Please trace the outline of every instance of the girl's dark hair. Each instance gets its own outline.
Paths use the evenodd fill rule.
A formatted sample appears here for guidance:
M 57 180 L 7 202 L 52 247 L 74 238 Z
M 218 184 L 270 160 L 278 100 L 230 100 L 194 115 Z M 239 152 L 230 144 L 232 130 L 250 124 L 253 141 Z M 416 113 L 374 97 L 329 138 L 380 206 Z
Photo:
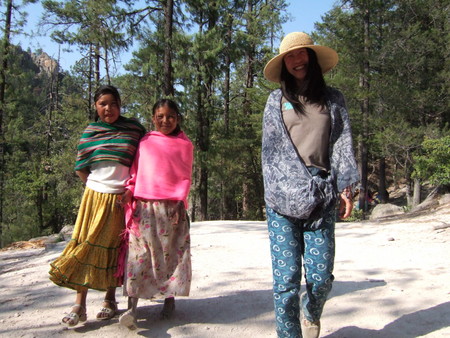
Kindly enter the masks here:
M 304 80 L 300 86 L 297 83 L 295 77 L 288 72 L 283 61 L 280 77 L 281 88 L 283 95 L 293 106 L 297 113 L 304 114 L 304 105 L 299 101 L 299 96 L 305 97 L 306 101 L 310 103 L 318 104 L 324 107 L 326 103 L 326 85 L 321 68 L 318 62 L 316 54 L 312 49 L 306 47 L 309 59 L 307 73 Z
M 96 91 L 94 95 L 94 104 L 98 101 L 100 97 L 104 95 L 111 94 L 119 104 L 120 107 L 121 103 L 121 100 L 120 95 L 117 88 L 113 86 L 109 85 L 101 85 Z M 95 121 L 98 121 L 99 117 L 97 111 L 95 111 Z
M 113 86 L 109 85 L 104 85 L 100 87 L 99 87 L 95 93 L 94 96 L 94 103 L 97 102 L 100 97 L 106 94 L 111 94 L 121 105 L 121 100 L 120 95 L 117 88 Z
M 157 109 L 161 107 L 166 106 L 170 109 L 174 111 L 177 115 L 180 121 L 175 129 L 171 134 L 172 135 L 176 135 L 180 132 L 181 132 L 180 122 L 182 121 L 182 116 L 179 110 L 178 106 L 173 100 L 169 99 L 160 99 L 153 105 L 152 112 L 152 116 L 154 116 L 156 112 Z

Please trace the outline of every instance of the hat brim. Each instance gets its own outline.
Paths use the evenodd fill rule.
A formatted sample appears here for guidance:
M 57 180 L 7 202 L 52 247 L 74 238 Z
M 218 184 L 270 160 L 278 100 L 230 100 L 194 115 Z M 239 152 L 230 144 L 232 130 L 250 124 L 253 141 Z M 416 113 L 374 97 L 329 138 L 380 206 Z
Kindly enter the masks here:
M 320 66 L 323 74 L 327 73 L 329 71 L 337 65 L 338 61 L 338 55 L 334 49 L 325 46 L 315 45 L 302 45 L 288 50 L 272 58 L 266 65 L 263 72 L 265 78 L 271 82 L 280 83 L 281 79 L 280 78 L 282 66 L 283 59 L 286 54 L 294 50 L 302 48 L 309 48 L 315 51 Z

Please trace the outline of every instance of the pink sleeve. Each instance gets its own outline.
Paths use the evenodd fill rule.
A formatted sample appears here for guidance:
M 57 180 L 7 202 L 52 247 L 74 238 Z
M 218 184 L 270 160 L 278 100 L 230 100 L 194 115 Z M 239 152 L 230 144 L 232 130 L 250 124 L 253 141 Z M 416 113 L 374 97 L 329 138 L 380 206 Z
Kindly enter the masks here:
M 126 189 L 131 191 L 134 197 L 135 188 L 136 178 L 138 167 L 139 157 L 140 151 L 140 147 L 137 148 L 136 154 L 131 167 L 130 170 L 130 177 L 127 181 L 125 185 L 125 187 Z

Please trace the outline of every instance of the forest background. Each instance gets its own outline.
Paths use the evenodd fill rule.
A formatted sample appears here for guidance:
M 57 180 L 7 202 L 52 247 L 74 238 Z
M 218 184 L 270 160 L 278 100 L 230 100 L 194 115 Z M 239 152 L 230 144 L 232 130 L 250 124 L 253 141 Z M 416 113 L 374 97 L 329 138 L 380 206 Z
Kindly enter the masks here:
M 52 39 L 61 44 L 68 44 L 79 50 L 81 57 L 69 71 L 60 69 L 58 61 L 45 57 L 44 51 L 26 51 L 11 42 L 11 36 L 24 30 L 23 9 L 29 1 L 1 0 L 3 33 L 0 54 L 0 247 L 15 241 L 58 232 L 65 225 L 74 223 L 83 188 L 73 170 L 77 143 L 84 128 L 94 118 L 93 93 L 100 84 L 113 84 L 121 89 L 124 115 L 139 118 L 149 130 L 152 104 L 161 97 L 172 97 L 178 102 L 184 115 L 183 128 L 195 144 L 195 162 L 189 213 L 192 220 L 264 220 L 264 205 L 260 158 L 262 113 L 269 93 L 278 86 L 263 79 L 262 70 L 267 61 L 277 53 L 278 43 L 283 36 L 282 24 L 289 19 L 285 0 L 148 0 L 139 2 L 127 0 L 43 0 L 44 15 L 39 25 L 46 26 Z M 407 207 L 419 203 L 423 184 L 448 190 L 450 182 L 450 111 L 448 102 L 450 70 L 449 0 L 341 0 L 323 16 L 312 35 L 316 43 L 331 46 L 341 55 L 339 65 L 326 76 L 327 83 L 341 90 L 346 97 L 361 177 L 359 200 L 364 218 L 368 193 L 377 191 L 382 202 L 389 202 L 388 188 L 401 185 L 406 187 Z M 121 52 L 130 47 L 134 40 L 139 42 L 139 48 L 119 76 L 111 71 Z

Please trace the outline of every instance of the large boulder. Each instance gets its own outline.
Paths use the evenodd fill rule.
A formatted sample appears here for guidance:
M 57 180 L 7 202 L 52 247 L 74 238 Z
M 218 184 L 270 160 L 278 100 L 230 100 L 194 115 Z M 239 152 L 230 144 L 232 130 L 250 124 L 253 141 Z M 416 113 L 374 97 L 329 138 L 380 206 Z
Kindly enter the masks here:
M 67 241 L 71 239 L 74 228 L 74 226 L 72 225 L 65 225 L 61 230 L 59 234 L 64 241 Z
M 393 204 L 379 204 L 374 207 L 370 216 L 370 220 L 380 219 L 381 218 L 400 215 L 405 213 L 404 212 L 403 208 Z

